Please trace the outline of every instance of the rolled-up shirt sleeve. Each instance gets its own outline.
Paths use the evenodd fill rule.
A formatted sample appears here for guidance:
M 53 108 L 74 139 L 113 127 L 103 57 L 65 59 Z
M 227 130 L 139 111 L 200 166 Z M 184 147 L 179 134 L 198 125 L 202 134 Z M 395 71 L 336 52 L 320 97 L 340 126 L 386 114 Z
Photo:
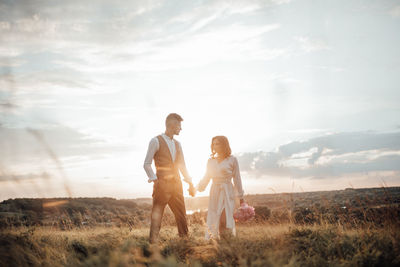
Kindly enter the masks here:
M 238 161 L 236 157 L 234 157 L 233 166 L 233 171 L 232 173 L 234 185 L 237 191 L 237 195 L 240 199 L 241 198 L 244 196 L 244 192 L 243 190 L 241 177 L 239 167 Z
M 143 167 L 148 177 L 148 181 L 150 182 L 158 179 L 152 168 L 152 163 L 155 153 L 158 151 L 159 147 L 158 139 L 157 138 L 153 138 L 150 142 L 148 148 L 147 153 L 145 158 Z
M 180 157 L 179 168 L 180 172 L 183 174 L 184 178 L 183 180 L 189 183 L 192 183 L 192 179 L 187 170 L 183 153 L 182 147 L 180 143 L 178 141 L 179 151 L 176 152 L 179 153 L 180 153 Z

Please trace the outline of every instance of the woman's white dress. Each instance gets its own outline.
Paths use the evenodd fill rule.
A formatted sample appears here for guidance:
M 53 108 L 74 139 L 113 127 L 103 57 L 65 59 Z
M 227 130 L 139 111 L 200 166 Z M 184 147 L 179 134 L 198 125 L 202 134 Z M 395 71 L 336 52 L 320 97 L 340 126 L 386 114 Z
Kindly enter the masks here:
M 208 161 L 206 174 L 197 186 L 197 191 L 204 191 L 211 179 L 212 179 L 212 185 L 210 190 L 210 194 L 207 218 L 207 230 L 205 236 L 206 240 L 212 237 L 218 238 L 219 234 L 219 223 L 222 212 L 225 208 L 226 220 L 226 227 L 232 230 L 232 234 L 236 235 L 235 224 L 233 216 L 235 205 L 235 190 L 237 197 L 242 198 L 244 194 L 243 190 L 238 161 L 235 156 L 229 156 L 219 163 L 217 159 L 211 158 Z M 232 177 L 233 179 L 234 186 L 232 183 Z

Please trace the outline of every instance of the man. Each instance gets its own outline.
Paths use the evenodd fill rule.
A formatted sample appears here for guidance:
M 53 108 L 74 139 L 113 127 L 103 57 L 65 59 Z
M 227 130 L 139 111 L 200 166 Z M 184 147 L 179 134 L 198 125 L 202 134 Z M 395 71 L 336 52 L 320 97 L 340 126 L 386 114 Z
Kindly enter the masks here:
M 161 220 L 167 203 L 174 214 L 178 229 L 179 236 L 183 237 L 188 235 L 188 228 L 186 218 L 186 213 L 184 201 L 183 192 L 179 171 L 183 174 L 185 182 L 189 183 L 189 193 L 194 197 L 195 190 L 190 176 L 187 171 L 181 146 L 179 142 L 172 137 L 178 135 L 182 129 L 181 126 L 182 117 L 176 113 L 172 113 L 167 116 L 165 123 L 166 127 L 165 133 L 151 139 L 144 163 L 144 168 L 147 174 L 149 183 L 154 181 L 153 190 L 153 205 L 151 214 L 150 243 L 157 243 L 161 224 Z M 156 174 L 154 174 L 151 164 L 154 158 L 156 170 Z

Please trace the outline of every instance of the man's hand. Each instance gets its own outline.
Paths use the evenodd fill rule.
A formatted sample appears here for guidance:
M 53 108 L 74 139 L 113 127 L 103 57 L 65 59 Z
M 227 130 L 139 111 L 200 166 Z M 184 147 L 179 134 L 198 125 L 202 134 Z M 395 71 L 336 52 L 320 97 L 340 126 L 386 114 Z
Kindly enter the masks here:
M 190 196 L 194 197 L 196 193 L 196 190 L 193 184 L 194 183 L 189 183 L 189 187 L 188 191 L 190 195 Z

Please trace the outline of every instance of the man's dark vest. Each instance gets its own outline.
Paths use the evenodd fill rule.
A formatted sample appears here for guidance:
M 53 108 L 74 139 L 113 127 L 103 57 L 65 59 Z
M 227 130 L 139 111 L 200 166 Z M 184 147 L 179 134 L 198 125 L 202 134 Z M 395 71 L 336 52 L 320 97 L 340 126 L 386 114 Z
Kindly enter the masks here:
M 173 161 L 170 151 L 166 142 L 160 134 L 157 138 L 159 143 L 159 147 L 158 151 L 154 154 L 154 159 L 156 170 L 156 175 L 158 179 L 171 180 L 180 180 L 178 164 L 180 160 L 180 155 L 181 155 L 179 146 L 177 142 L 175 142 L 176 154 L 175 161 Z

